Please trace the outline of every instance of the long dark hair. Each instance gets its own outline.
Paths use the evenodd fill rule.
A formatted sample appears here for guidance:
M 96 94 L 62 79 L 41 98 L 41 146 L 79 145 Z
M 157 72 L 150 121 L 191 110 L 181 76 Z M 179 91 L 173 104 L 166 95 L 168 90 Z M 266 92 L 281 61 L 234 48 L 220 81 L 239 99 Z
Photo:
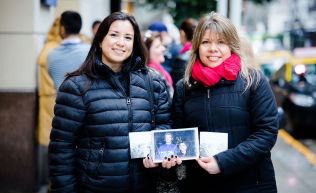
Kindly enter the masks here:
M 141 34 L 137 23 L 134 17 L 127 13 L 119 12 L 114 12 L 103 20 L 99 27 L 99 28 L 93 40 L 91 47 L 87 56 L 80 68 L 73 72 L 67 74 L 66 79 L 72 76 L 75 76 L 85 74 L 92 80 L 96 78 L 96 70 L 95 65 L 97 57 L 101 57 L 102 51 L 100 45 L 104 38 L 107 34 L 112 23 L 117 20 L 128 21 L 132 24 L 134 31 L 134 38 L 133 49 L 130 57 L 126 59 L 123 63 L 122 69 L 122 73 L 131 71 L 137 57 L 141 57 L 141 64 L 144 65 L 146 64 L 147 56 L 146 58 L 147 53 L 143 42 L 141 38 Z

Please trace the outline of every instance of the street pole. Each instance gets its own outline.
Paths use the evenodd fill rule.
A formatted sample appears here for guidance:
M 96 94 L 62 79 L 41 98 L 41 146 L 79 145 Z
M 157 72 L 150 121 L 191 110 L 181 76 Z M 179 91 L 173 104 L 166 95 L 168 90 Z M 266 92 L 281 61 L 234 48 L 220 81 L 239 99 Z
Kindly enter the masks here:
M 228 0 L 217 0 L 217 12 L 227 17 L 228 15 L 227 16 L 228 10 L 227 12 L 228 8 Z
M 237 29 L 238 30 L 240 30 L 241 26 L 242 5 L 242 0 L 217 0 L 217 12 L 231 19 L 231 20 Z

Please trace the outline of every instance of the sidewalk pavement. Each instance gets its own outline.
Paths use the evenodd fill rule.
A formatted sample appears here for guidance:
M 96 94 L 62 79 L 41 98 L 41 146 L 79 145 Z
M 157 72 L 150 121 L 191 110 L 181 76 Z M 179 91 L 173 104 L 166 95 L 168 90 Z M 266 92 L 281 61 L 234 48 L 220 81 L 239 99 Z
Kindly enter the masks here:
M 279 134 L 277 142 L 272 151 L 272 160 L 274 165 L 278 190 L 279 193 L 316 193 L 316 167 L 311 164 L 301 153 L 290 145 L 286 143 L 284 139 Z

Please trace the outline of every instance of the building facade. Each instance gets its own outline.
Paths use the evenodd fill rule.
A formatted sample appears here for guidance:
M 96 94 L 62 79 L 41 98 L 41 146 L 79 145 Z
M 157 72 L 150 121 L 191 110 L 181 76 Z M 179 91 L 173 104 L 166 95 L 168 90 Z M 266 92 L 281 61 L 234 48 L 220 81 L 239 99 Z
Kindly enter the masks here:
M 37 118 L 37 90 L 38 86 L 37 67 L 37 58 L 44 44 L 47 33 L 55 18 L 61 14 L 64 10 L 74 10 L 81 14 L 83 22 L 81 33 L 91 37 L 91 28 L 92 22 L 96 19 L 102 19 L 110 13 L 110 0 L 57 0 L 57 7 L 47 6 L 43 0 L 29 0 L 25 1 L 17 0 L 1 0 L 0 3 L 0 153 L 0 192 L 32 192 L 36 189 L 35 185 L 37 180 L 37 140 L 36 136 Z

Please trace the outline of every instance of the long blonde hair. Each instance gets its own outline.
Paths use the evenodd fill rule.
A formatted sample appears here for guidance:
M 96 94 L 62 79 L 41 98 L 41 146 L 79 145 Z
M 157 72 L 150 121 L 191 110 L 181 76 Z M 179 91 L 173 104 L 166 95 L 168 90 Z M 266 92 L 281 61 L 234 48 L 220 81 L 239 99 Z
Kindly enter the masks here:
M 241 76 L 245 79 L 246 83 L 245 91 L 250 88 L 254 81 L 257 76 L 256 86 L 260 79 L 260 75 L 259 70 L 256 66 L 251 64 L 252 63 L 245 62 L 245 59 L 241 50 L 240 40 L 237 31 L 235 27 L 229 19 L 222 15 L 215 12 L 210 12 L 212 13 L 206 15 L 201 18 L 194 33 L 192 42 L 191 53 L 192 51 L 191 57 L 187 65 L 184 78 L 187 85 L 190 85 L 189 80 L 192 74 L 192 69 L 195 62 L 199 57 L 198 53 L 202 38 L 205 31 L 209 29 L 210 30 L 218 33 L 227 43 L 230 48 L 232 53 L 238 55 L 241 61 Z M 253 71 L 254 73 L 249 72 Z

